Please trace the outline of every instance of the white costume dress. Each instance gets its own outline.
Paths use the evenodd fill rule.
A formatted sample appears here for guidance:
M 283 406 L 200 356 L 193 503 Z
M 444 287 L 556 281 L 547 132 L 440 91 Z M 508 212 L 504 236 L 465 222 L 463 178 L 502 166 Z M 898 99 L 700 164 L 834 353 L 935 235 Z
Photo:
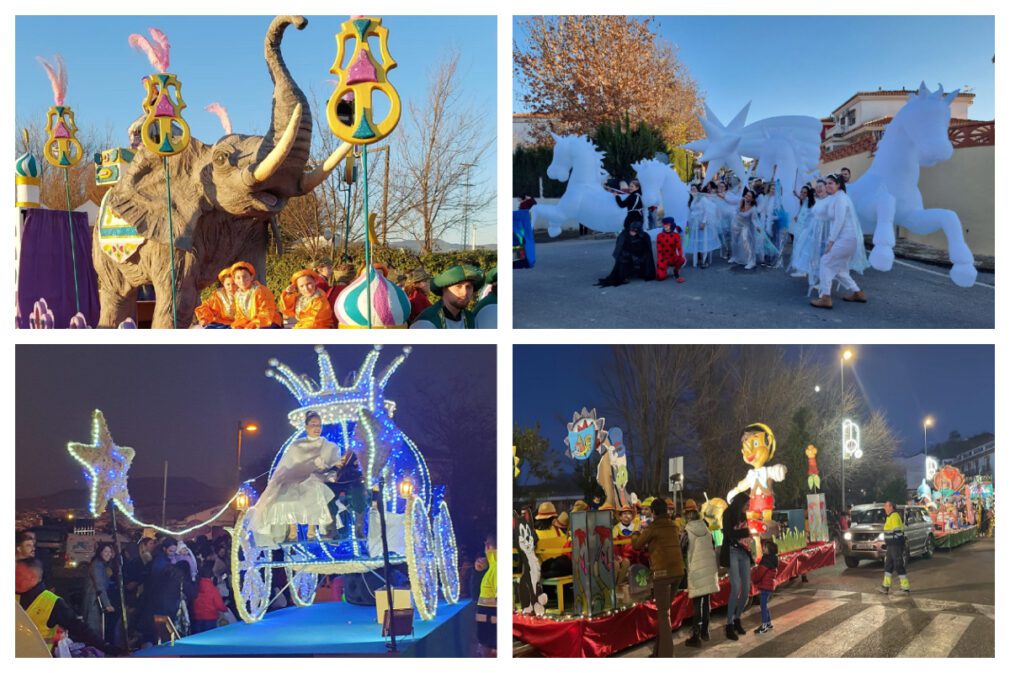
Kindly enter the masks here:
M 752 206 L 748 211 L 736 210 L 731 231 L 732 235 L 730 263 L 745 265 L 748 268 L 754 268 L 756 261 L 757 229 L 759 222 L 756 206 Z
M 832 281 L 837 278 L 842 288 L 849 292 L 858 292 L 859 288 L 850 276 L 849 267 L 862 239 L 862 231 L 851 200 L 845 192 L 840 190 L 824 200 L 828 226 L 828 241 L 832 248 L 820 258 L 819 288 L 820 296 L 830 296 Z
M 307 437 L 296 440 L 289 445 L 275 469 L 265 490 L 253 509 L 252 527 L 258 546 L 273 546 L 283 539 L 289 524 L 328 526 L 334 522 L 328 506 L 334 495 L 321 474 L 334 465 L 340 456 L 338 446 L 321 436 L 313 439 Z
M 683 249 L 685 257 L 693 256 L 693 266 L 697 266 L 699 254 L 702 258 L 702 264 L 706 261 L 706 254 L 719 249 L 720 245 L 718 230 L 718 211 L 715 197 L 705 194 L 696 194 L 691 204 L 688 221 L 687 238 Z

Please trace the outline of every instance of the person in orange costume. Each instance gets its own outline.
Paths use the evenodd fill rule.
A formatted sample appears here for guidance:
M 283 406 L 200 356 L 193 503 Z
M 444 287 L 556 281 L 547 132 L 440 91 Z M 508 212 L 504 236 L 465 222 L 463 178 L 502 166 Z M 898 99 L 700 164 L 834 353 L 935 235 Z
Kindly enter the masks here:
M 232 325 L 233 329 L 279 328 L 282 326 L 282 318 L 277 308 L 273 295 L 268 288 L 255 280 L 255 268 L 248 262 L 241 261 L 234 264 L 231 269 L 236 286 L 236 315 Z
M 209 328 L 225 328 L 231 325 L 235 316 L 235 284 L 230 267 L 221 270 L 218 275 L 219 287 L 203 302 L 195 310 L 195 315 L 200 325 Z
M 322 329 L 334 327 L 334 316 L 328 300 L 324 293 L 318 287 L 319 278 L 313 270 L 305 269 L 293 274 L 290 286 L 280 294 L 282 315 L 298 318 L 294 329 Z

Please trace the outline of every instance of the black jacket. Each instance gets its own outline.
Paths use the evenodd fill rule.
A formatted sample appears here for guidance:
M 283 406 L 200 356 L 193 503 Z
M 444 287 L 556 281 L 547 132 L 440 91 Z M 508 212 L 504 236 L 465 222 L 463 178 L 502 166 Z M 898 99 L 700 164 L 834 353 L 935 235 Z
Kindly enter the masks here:
M 55 604 L 47 624 L 50 628 L 58 626 L 66 631 L 72 640 L 95 648 L 109 654 L 118 654 L 119 650 L 105 642 L 102 637 L 87 625 L 77 614 L 63 598 L 58 598 Z M 45 583 L 41 582 L 34 587 L 19 596 L 19 603 L 25 611 L 46 588 Z

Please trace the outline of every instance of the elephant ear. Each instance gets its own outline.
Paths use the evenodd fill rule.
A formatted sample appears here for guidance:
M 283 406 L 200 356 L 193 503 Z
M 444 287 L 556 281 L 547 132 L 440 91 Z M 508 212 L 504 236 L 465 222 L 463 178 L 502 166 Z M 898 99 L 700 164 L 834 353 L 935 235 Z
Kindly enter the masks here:
M 162 157 L 142 147 L 137 152 L 119 183 L 110 191 L 108 203 L 115 213 L 128 222 L 146 239 L 165 244 L 169 243 L 168 195 L 164 162 Z M 172 216 L 172 230 L 176 249 L 192 251 L 195 228 L 202 214 L 208 210 L 207 203 L 200 179 L 201 164 L 198 160 L 203 154 L 204 145 L 194 138 L 184 151 L 168 159 L 171 190 Z

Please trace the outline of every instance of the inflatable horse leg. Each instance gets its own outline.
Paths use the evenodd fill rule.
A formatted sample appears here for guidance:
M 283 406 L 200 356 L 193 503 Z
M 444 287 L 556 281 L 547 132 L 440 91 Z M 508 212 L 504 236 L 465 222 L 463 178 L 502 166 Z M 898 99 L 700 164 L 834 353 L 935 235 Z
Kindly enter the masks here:
M 934 231 L 938 229 L 942 229 L 947 239 L 948 245 L 948 252 L 952 265 L 949 275 L 953 282 L 960 287 L 970 287 L 974 285 L 977 275 L 973 255 L 965 242 L 961 223 L 956 213 L 946 209 L 926 209 L 913 212 L 908 218 L 908 226 L 917 231 Z
M 565 218 L 560 218 L 557 206 L 542 204 L 537 204 L 532 207 L 530 212 L 531 218 L 531 224 L 535 230 L 539 223 L 545 223 L 549 237 L 557 237 L 561 232 L 561 221 Z
M 871 266 L 880 271 L 890 271 L 893 265 L 894 257 L 895 234 L 894 219 L 896 204 L 895 197 L 884 189 L 880 189 L 877 195 L 876 204 L 876 223 L 873 239 L 873 249 L 870 254 L 869 259 Z

